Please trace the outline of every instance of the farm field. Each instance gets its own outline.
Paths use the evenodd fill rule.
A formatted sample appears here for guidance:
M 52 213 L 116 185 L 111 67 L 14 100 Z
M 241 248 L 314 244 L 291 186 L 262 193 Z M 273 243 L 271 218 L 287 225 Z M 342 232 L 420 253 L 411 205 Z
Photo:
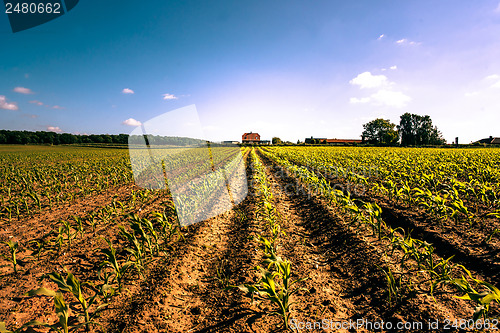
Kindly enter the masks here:
M 232 209 L 194 224 L 183 227 L 177 218 L 174 201 L 168 189 L 148 190 L 135 185 L 128 149 L 33 146 L 0 146 L 0 323 L 0 332 L 19 331 L 34 332 L 247 332 L 314 331 L 340 332 L 447 331 L 493 331 L 500 328 L 500 191 L 500 149 L 441 149 L 330 147 L 242 147 L 249 195 Z M 180 177 L 189 177 L 191 170 L 186 168 Z M 219 160 L 229 159 L 228 155 L 220 154 Z

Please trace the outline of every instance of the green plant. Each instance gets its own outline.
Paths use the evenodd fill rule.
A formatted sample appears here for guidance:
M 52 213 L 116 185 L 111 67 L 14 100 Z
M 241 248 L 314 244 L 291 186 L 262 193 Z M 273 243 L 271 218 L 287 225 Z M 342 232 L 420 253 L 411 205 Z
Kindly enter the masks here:
M 494 302 L 500 304 L 500 290 L 491 284 L 477 279 L 473 278 L 470 272 L 462 266 L 461 267 L 467 274 L 472 281 L 476 284 L 476 288 L 481 288 L 483 291 L 476 291 L 471 285 L 468 279 L 462 275 L 461 278 L 454 279 L 449 282 L 456 286 L 459 291 L 466 294 L 462 296 L 454 296 L 457 298 L 473 301 L 476 305 L 472 320 L 476 321 L 481 318 L 487 319 L 491 303 Z
M 38 324 L 40 325 L 47 326 L 57 331 L 58 332 L 69 333 L 70 327 L 68 323 L 69 319 L 69 307 L 66 303 L 63 295 L 61 292 L 48 289 L 42 287 L 38 289 L 30 291 L 26 294 L 29 296 L 47 296 L 54 297 L 54 306 L 56 314 L 58 318 L 58 323 L 53 325 L 43 324 Z M 78 325 L 76 328 L 80 327 L 82 325 Z M 60 330 L 57 324 L 59 324 Z
M 128 232 L 123 226 L 119 226 L 119 234 L 124 240 L 128 241 L 128 245 L 125 249 L 134 259 L 133 263 L 139 274 L 144 277 L 143 272 L 145 268 L 145 263 L 144 259 L 143 248 L 141 244 L 134 233 Z
M 101 252 L 105 254 L 107 258 L 100 266 L 102 267 L 107 266 L 112 268 L 113 272 L 112 274 L 114 275 L 113 280 L 116 280 L 118 284 L 118 289 L 121 293 L 123 285 L 123 280 L 126 273 L 135 263 L 128 261 L 120 265 L 117 259 L 116 254 L 116 250 L 112 245 L 111 241 L 105 238 L 104 240 L 108 243 L 110 249 L 102 249 Z M 110 284 L 109 283 L 106 279 L 106 284 Z
M 73 229 L 70 222 L 68 221 L 61 221 L 62 225 L 61 227 L 60 225 L 59 232 L 60 236 L 65 236 L 68 245 L 68 249 L 72 248 L 71 247 L 72 241 L 76 236 L 77 232 L 73 232 Z M 60 245 L 62 245 L 61 242 Z
M 3 243 L 9 246 L 10 254 L 10 256 L 2 255 L 2 256 L 13 264 L 14 273 L 18 273 L 18 268 L 17 270 L 18 262 L 16 254 L 16 253 L 18 249 L 18 242 L 14 242 L 9 240 Z
M 94 324 L 93 319 L 102 308 L 108 304 L 100 304 L 92 313 L 90 310 L 93 305 L 97 302 L 100 290 L 97 291 L 93 288 L 95 292 L 93 296 L 85 298 L 82 291 L 82 286 L 85 285 L 93 287 L 90 283 L 82 283 L 71 273 L 67 273 L 66 277 L 56 272 L 47 274 L 50 280 L 57 284 L 59 290 L 57 291 L 47 289 L 43 287 L 26 293 L 30 296 L 42 295 L 55 297 L 54 298 L 55 309 L 59 319 L 59 323 L 63 329 L 64 332 L 67 333 L 70 328 L 68 324 L 69 318 L 69 308 L 64 299 L 62 292 L 68 292 L 73 295 L 80 307 L 84 318 L 84 322 L 71 328 L 74 329 L 84 326 L 87 332 L 90 332 L 90 326 Z
M 46 324 L 36 321 L 30 321 L 24 324 L 20 327 L 19 328 L 12 331 L 7 329 L 6 326 L 5 322 L 0 322 L 0 333 L 19 333 L 25 330 L 24 329 L 24 328 L 32 326 L 47 326 Z
M 273 261 L 270 260 L 264 261 L 276 269 L 274 270 L 267 269 L 259 266 L 255 268 L 260 274 L 260 280 L 255 284 L 245 284 L 237 286 L 232 286 L 229 288 L 237 288 L 244 292 L 248 295 L 252 295 L 257 294 L 259 297 L 270 300 L 272 304 L 276 306 L 278 309 L 270 313 L 270 315 L 278 315 L 282 318 L 284 327 L 287 327 L 289 317 L 290 307 L 293 303 L 290 299 L 291 296 L 300 290 L 307 290 L 303 288 L 294 287 L 294 285 L 307 279 L 308 278 L 303 278 L 292 280 L 291 267 L 291 263 L 287 260 L 283 260 L 277 258 Z

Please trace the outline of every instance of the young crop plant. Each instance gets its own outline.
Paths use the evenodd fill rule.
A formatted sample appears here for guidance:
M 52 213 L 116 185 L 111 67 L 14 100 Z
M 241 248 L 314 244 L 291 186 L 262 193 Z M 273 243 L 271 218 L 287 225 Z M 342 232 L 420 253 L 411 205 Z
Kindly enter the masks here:
M 230 288 L 237 288 L 249 295 L 253 298 L 255 294 L 262 299 L 267 299 L 274 305 L 276 309 L 267 315 L 277 315 L 281 317 L 283 321 L 283 327 L 288 327 L 288 323 L 290 310 L 290 306 L 294 304 L 290 299 L 291 296 L 300 290 L 305 290 L 307 289 L 295 287 L 296 284 L 307 279 L 305 278 L 292 280 L 291 263 L 278 257 L 271 260 L 269 259 L 263 262 L 268 264 L 268 269 L 258 266 L 254 269 L 261 275 L 259 281 L 255 284 L 244 284 L 237 286 L 230 286 Z
M 24 332 L 25 330 L 25 328 L 27 328 L 31 326 L 46 326 L 45 324 L 37 321 L 31 321 L 29 322 L 24 324 L 20 327 L 18 329 L 12 330 L 7 329 L 5 322 L 0 322 L 0 333 L 17 333 Z
M 390 268 L 384 269 L 379 267 L 384 274 L 386 278 L 388 303 L 392 304 L 393 301 L 395 304 L 399 303 L 402 299 L 403 295 L 409 290 L 411 291 L 411 281 L 405 279 L 405 274 L 394 274 Z
M 71 273 L 67 273 L 66 277 L 57 272 L 46 274 L 52 282 L 56 283 L 58 287 L 57 291 L 52 290 L 42 287 L 28 292 L 27 296 L 41 296 L 39 295 L 54 297 L 55 310 L 59 320 L 58 325 L 52 325 L 44 324 L 44 326 L 48 326 L 58 331 L 67 333 L 71 330 L 75 330 L 84 326 L 86 332 L 90 332 L 91 325 L 97 324 L 93 321 L 95 317 L 107 304 L 103 304 L 97 305 L 101 290 L 94 290 L 94 295 L 90 297 L 85 297 L 82 290 L 82 286 L 87 286 L 93 289 L 91 284 L 87 283 L 82 283 Z M 79 323 L 75 325 L 70 325 L 70 305 L 72 311 L 79 316 L 83 317 L 83 323 Z M 71 294 L 75 299 L 79 309 L 71 303 L 67 304 L 62 293 L 67 292 Z M 92 312 L 91 309 L 95 304 L 95 308 Z
M 14 273 L 18 274 L 18 262 L 16 254 L 19 246 L 18 242 L 10 241 L 11 240 L 4 242 L 9 248 L 10 256 L 2 255 L 7 260 L 12 263 L 14 271 Z
M 368 222 L 372 227 L 373 233 L 374 235 L 378 236 L 379 240 L 381 240 L 383 236 L 383 232 L 387 226 L 386 225 L 382 218 L 382 209 L 378 204 L 374 203 L 364 203 L 363 207 L 363 211 L 368 215 L 366 218 Z
M 109 249 L 102 249 L 101 252 L 106 255 L 106 260 L 100 264 L 100 267 L 105 269 L 106 267 L 110 267 L 112 270 L 112 275 L 107 278 L 105 282 L 106 285 L 109 285 L 109 278 L 113 278 L 112 282 L 116 281 L 118 285 L 119 292 L 121 292 L 123 288 L 123 284 L 126 272 L 132 267 L 133 267 L 135 262 L 127 261 L 122 264 L 119 263 L 116 254 L 116 250 L 113 246 L 111 241 L 105 238 L 103 239 L 108 243 Z
M 134 260 L 130 260 L 133 262 L 134 266 L 139 274 L 144 278 L 144 272 L 146 263 L 144 254 L 143 247 L 137 238 L 134 232 L 128 232 L 123 226 L 119 226 L 119 234 L 124 240 L 128 242 L 128 247 L 124 248 Z
M 68 245 L 68 250 L 71 248 L 72 240 L 76 237 L 77 231 L 73 232 L 73 229 L 70 222 L 68 221 L 61 221 L 62 225 L 59 229 L 59 236 L 61 236 L 61 239 L 65 239 Z M 62 246 L 61 242 L 59 245 Z
M 81 237 L 85 236 L 84 235 L 83 219 L 77 216 L 73 216 L 74 221 L 75 220 L 76 225 L 76 229 L 79 233 L 80 232 Z
M 468 279 L 462 275 L 461 278 L 451 280 L 450 283 L 457 287 L 458 291 L 466 295 L 454 297 L 471 301 L 475 303 L 475 310 L 473 316 L 473 320 L 476 321 L 480 319 L 486 320 L 488 317 L 491 304 L 494 303 L 500 304 L 500 290 L 496 287 L 489 283 L 473 278 L 470 272 L 462 266 L 461 267 L 475 284 L 478 289 L 483 291 L 478 291 L 472 287 Z

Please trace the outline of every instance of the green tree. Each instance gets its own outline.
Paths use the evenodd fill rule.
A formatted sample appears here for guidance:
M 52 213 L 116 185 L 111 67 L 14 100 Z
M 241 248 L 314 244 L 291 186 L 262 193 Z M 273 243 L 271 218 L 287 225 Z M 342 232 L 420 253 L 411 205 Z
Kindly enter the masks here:
M 273 137 L 272 140 L 272 144 L 274 145 L 278 144 L 282 144 L 282 140 L 278 137 Z
M 404 113 L 400 118 L 400 124 L 398 128 L 401 139 L 401 145 L 405 146 L 412 145 L 437 145 L 446 143 L 441 133 L 436 126 L 433 126 L 431 118 L 427 115 L 423 116 L 408 113 Z
M 397 142 L 399 137 L 397 130 L 395 130 L 396 125 L 387 120 L 380 118 L 378 118 L 363 125 L 364 130 L 362 133 L 363 138 L 367 141 L 372 143 L 385 144 L 392 144 Z

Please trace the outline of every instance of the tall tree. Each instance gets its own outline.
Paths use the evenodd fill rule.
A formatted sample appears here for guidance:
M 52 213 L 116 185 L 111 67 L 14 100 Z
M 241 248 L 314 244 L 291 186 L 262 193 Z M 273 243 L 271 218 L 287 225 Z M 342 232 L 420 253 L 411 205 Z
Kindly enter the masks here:
M 401 145 L 405 146 L 414 145 L 437 145 L 445 143 L 445 141 L 437 127 L 433 126 L 431 118 L 428 115 L 422 116 L 415 114 L 405 113 L 400 118 L 400 124 L 398 125 L 398 129 L 401 139 Z
M 387 120 L 380 118 L 378 118 L 363 125 L 364 130 L 362 133 L 363 138 L 367 141 L 372 143 L 391 144 L 397 142 L 398 138 L 398 133 L 395 129 L 396 125 Z

